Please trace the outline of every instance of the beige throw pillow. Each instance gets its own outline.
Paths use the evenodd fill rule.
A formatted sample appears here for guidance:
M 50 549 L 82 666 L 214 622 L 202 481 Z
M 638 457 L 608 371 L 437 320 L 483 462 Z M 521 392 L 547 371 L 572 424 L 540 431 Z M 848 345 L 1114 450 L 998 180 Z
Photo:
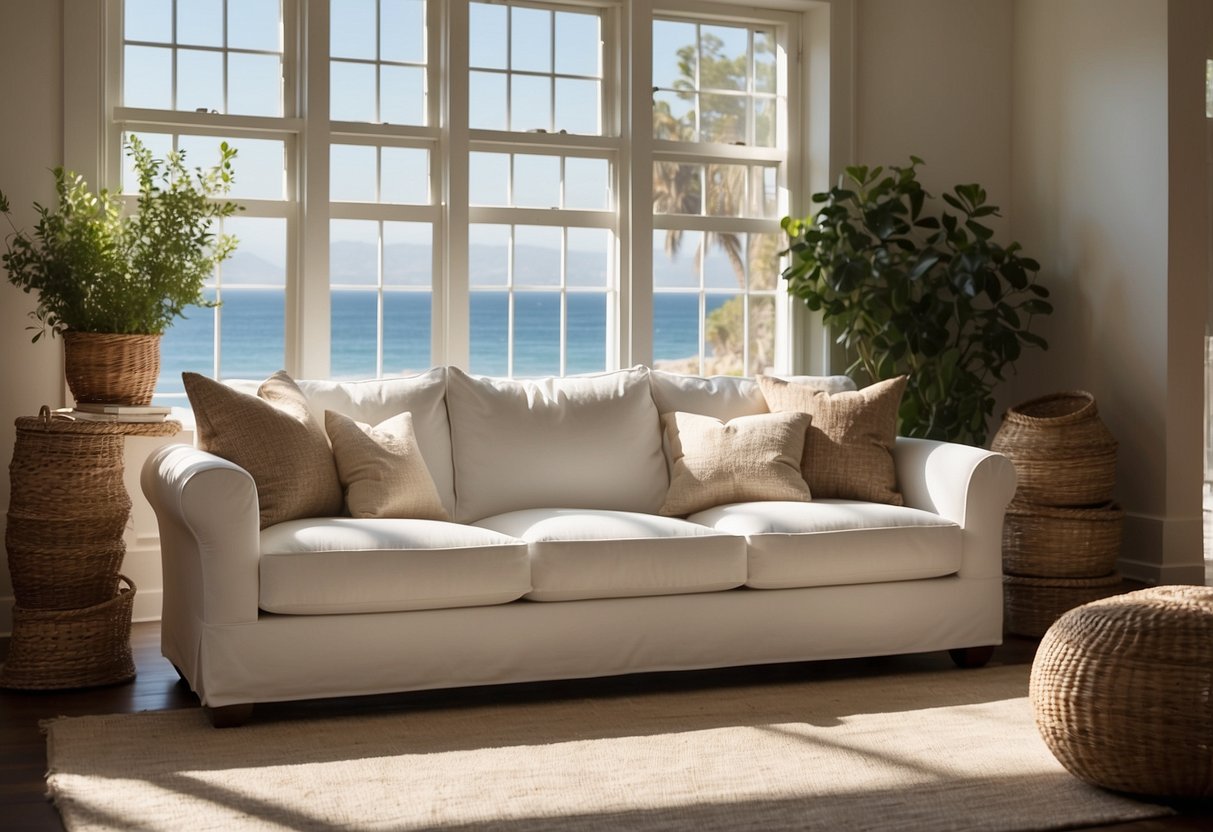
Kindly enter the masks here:
M 449 519 L 421 453 L 414 431 L 412 413 L 405 412 L 392 417 L 373 427 L 332 411 L 325 411 L 325 428 L 330 439 L 340 481 L 345 493 L 345 504 L 349 515 L 358 518 L 407 518 L 441 520 Z
M 800 472 L 804 441 L 812 417 L 802 413 L 760 414 L 738 417 L 727 422 L 711 417 L 682 412 L 664 413 L 662 419 L 670 454 L 670 486 L 659 514 L 667 516 L 682 516 L 726 503 L 767 500 L 809 501 L 812 495 Z
M 896 435 L 898 410 L 907 380 L 906 375 L 873 384 L 859 391 L 831 394 L 774 378 L 760 376 L 758 380 L 771 412 L 806 412 L 812 416 L 803 457 L 803 475 L 815 498 L 853 499 L 897 505 L 904 504 L 897 485 L 892 451 Z
M 285 371 L 278 371 L 260 386 L 257 397 L 242 393 L 200 374 L 183 372 L 184 387 L 195 415 L 199 446 L 242 467 L 251 475 L 257 488 L 261 528 L 295 518 L 339 515 L 342 511 L 342 491 L 325 432 L 311 415 L 305 396 Z

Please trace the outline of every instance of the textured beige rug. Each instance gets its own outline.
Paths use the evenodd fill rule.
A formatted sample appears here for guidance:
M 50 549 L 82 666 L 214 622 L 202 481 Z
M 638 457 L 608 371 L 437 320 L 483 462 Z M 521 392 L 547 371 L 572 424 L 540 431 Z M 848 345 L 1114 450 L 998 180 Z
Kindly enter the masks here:
M 48 722 L 49 790 L 70 830 L 416 830 L 832 830 L 979 830 L 1056 829 L 1169 814 L 1167 809 L 1133 801 L 1087 786 L 1062 770 L 1037 735 L 1026 696 L 1027 666 L 856 679 L 779 683 L 521 703 L 250 724 L 240 729 L 213 730 L 199 710 L 59 719 Z

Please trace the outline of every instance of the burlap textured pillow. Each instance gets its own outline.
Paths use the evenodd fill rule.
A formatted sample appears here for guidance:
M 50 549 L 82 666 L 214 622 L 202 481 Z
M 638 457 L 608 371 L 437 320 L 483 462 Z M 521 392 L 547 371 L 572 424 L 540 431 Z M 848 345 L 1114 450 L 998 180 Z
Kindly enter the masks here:
M 340 481 L 345 493 L 345 505 L 350 516 L 360 518 L 403 518 L 449 520 L 421 453 L 413 426 L 412 413 L 405 412 L 392 417 L 373 427 L 335 412 L 325 410 L 325 428 L 330 439 Z
M 758 381 L 771 412 L 807 412 L 813 417 L 807 436 L 802 465 L 803 476 L 816 498 L 853 499 L 897 505 L 904 504 L 897 485 L 892 451 L 897 429 L 897 413 L 907 380 L 906 375 L 873 384 L 859 391 L 830 394 L 771 377 L 759 377 Z
M 257 397 L 241 393 L 202 375 L 187 372 L 182 374 L 185 390 L 194 412 L 200 447 L 243 467 L 252 477 L 257 488 L 261 528 L 295 518 L 340 515 L 343 509 L 343 494 L 325 431 L 311 415 L 305 396 L 286 372 L 278 371 L 260 386 Z
M 806 432 L 812 418 L 803 413 L 760 414 L 738 417 L 727 422 L 712 417 L 674 411 L 661 416 L 670 454 L 670 486 L 659 514 L 667 516 L 682 516 L 727 503 L 769 500 L 809 501 L 812 494 L 799 472 Z

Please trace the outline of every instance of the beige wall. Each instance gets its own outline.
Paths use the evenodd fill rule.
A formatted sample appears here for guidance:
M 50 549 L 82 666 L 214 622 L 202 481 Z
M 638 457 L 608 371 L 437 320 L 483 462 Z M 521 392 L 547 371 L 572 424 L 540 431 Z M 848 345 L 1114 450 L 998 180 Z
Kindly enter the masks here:
M 1053 290 L 1057 313 L 1040 327 L 1051 346 L 1049 353 L 1030 355 L 1004 393 L 1007 403 L 1057 390 L 1080 388 L 1095 393 L 1103 419 L 1120 442 L 1118 495 L 1127 515 L 1123 571 L 1160 582 L 1201 581 L 1201 401 L 1207 265 L 1205 250 L 1209 221 L 1200 175 L 1204 150 L 1203 59 L 1208 10 L 1203 2 L 1139 0 L 1015 0 L 1013 36 L 1012 233 L 1042 264 L 1042 277 Z

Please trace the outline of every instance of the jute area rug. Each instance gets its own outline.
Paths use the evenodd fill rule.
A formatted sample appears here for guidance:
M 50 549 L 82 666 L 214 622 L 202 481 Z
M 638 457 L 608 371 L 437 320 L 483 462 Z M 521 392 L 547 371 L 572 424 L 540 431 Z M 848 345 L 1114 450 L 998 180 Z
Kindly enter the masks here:
M 801 681 L 459 707 L 252 723 L 238 729 L 213 730 L 199 710 L 56 719 L 47 723 L 50 792 L 69 830 L 552 830 L 1006 830 L 1062 829 L 1170 814 L 1170 810 L 1102 791 L 1073 778 L 1056 762 L 1036 733 L 1027 696 L 1027 665 L 822 681 Z

